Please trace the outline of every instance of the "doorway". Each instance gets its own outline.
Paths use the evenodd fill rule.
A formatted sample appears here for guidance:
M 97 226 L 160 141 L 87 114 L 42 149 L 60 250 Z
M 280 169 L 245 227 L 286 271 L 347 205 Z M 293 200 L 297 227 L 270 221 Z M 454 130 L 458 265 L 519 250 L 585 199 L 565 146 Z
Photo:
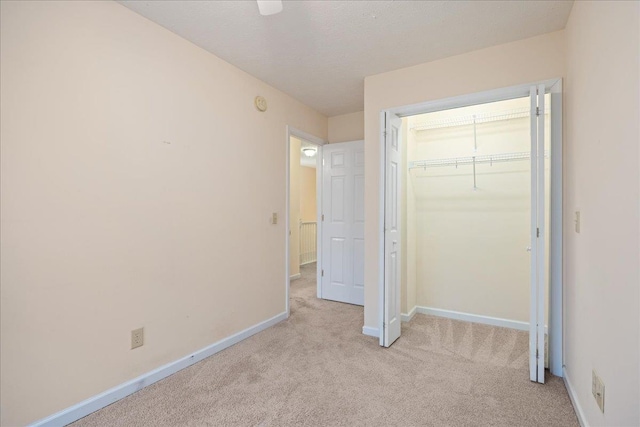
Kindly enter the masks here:
M 380 345 L 389 346 L 401 335 L 401 320 L 409 320 L 416 312 L 521 329 L 529 331 L 530 379 L 544 383 L 545 349 L 549 347 L 549 366 L 553 374 L 562 375 L 561 192 L 561 85 L 560 79 L 539 84 L 522 86 L 401 108 L 383 112 L 384 129 L 381 138 L 384 155 L 381 192 L 384 196 L 384 226 L 382 230 L 381 267 L 384 273 L 380 291 Z
M 287 126 L 287 152 L 286 229 L 286 305 L 287 315 L 290 315 L 290 291 L 292 284 L 301 279 L 306 282 L 311 281 L 320 284 L 320 272 L 317 266 L 321 264 L 321 242 L 319 238 L 322 232 L 321 213 L 322 187 L 322 149 L 325 142 L 321 139 Z M 319 298 L 319 285 L 317 285 L 317 293 Z
M 315 275 L 316 298 L 364 306 L 364 140 L 327 144 L 320 139 L 295 129 L 287 127 L 286 230 L 286 308 L 289 315 L 291 287 L 300 277 L 307 286 Z

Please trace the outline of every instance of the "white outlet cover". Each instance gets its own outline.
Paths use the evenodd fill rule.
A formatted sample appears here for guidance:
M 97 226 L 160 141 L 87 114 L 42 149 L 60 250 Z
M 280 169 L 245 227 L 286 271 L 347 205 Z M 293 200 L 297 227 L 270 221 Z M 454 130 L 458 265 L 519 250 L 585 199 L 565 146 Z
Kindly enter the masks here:
M 136 348 L 140 347 L 144 345 L 144 328 L 141 328 L 131 331 L 131 348 L 132 350 Z

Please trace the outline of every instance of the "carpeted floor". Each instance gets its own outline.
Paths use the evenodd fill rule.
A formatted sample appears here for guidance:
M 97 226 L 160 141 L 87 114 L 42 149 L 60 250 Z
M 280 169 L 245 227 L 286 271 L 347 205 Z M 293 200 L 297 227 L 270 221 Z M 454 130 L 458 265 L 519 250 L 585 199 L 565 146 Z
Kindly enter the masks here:
M 403 324 L 402 337 L 389 349 L 380 348 L 376 339 L 362 335 L 363 307 L 320 300 L 315 297 L 315 265 L 303 267 L 303 277 L 291 283 L 291 318 L 279 324 L 74 423 L 75 427 L 90 426 L 374 426 L 578 426 L 578 422 L 561 378 L 550 376 L 544 386 L 528 380 L 527 334 L 520 331 L 463 322 L 418 314 L 409 324 Z

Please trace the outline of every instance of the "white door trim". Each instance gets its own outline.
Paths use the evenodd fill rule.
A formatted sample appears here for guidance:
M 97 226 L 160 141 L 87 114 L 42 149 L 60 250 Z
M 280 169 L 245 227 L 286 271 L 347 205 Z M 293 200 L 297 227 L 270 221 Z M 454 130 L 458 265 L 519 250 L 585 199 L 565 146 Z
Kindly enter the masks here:
M 293 136 L 318 146 L 316 157 L 316 191 L 317 211 L 316 215 L 317 221 L 317 236 L 321 236 L 322 229 L 321 214 L 322 186 L 321 161 L 322 157 L 322 148 L 327 142 L 320 138 L 312 135 L 288 125 L 286 127 L 286 171 L 285 188 L 286 192 L 285 205 L 285 226 L 284 230 L 285 248 L 285 305 L 288 319 L 290 312 L 290 241 L 289 231 L 290 229 L 290 139 Z M 317 266 L 321 265 L 321 239 L 317 239 Z M 316 280 L 318 297 L 320 292 L 320 268 L 318 266 Z
M 378 279 L 378 323 L 379 345 L 384 346 L 385 339 L 384 335 L 385 285 L 385 217 L 386 185 L 386 111 L 382 110 L 379 119 L 380 127 L 379 131 L 380 139 L 380 174 L 379 178 L 380 182 L 379 189 L 379 219 L 378 223 L 379 227 L 378 232 L 379 239 L 378 256 L 378 266 L 379 270 Z
M 564 338 L 563 315 L 564 309 L 563 286 L 563 169 L 563 138 L 563 122 L 562 117 L 563 111 L 562 96 L 563 98 L 562 79 L 557 79 L 548 89 L 551 95 L 551 111 L 550 122 L 551 130 L 550 188 L 550 218 L 548 226 L 550 239 L 549 246 L 549 275 L 550 279 L 549 306 L 549 318 L 548 326 L 553 332 L 549 337 L 549 348 L 555 350 L 549 352 L 549 368 L 551 373 L 557 376 L 564 376 Z
M 529 90 L 532 85 L 544 84 L 548 93 L 556 85 L 561 82 L 561 78 L 555 78 L 526 84 L 507 87 L 485 91 L 443 99 L 396 107 L 383 110 L 382 113 L 388 111 L 402 117 L 427 113 L 485 103 L 500 101 L 529 96 Z
M 545 305 L 546 301 L 545 288 L 546 255 L 545 250 L 546 231 L 545 216 L 545 123 L 545 102 L 546 87 L 542 84 L 530 86 L 530 100 L 531 164 L 531 233 L 530 251 L 531 261 L 530 299 L 529 334 L 529 350 L 530 380 L 535 382 L 544 383 L 545 377 Z M 543 114 L 534 114 L 539 108 Z
M 401 117 L 449 109 L 528 96 L 531 85 L 544 85 L 546 92 L 552 94 L 553 109 L 551 120 L 552 139 L 551 144 L 552 159 L 551 164 L 551 204 L 550 223 L 551 237 L 549 258 L 550 262 L 550 277 L 549 326 L 550 340 L 549 344 L 550 372 L 557 376 L 563 376 L 563 303 L 562 264 L 562 235 L 563 231 L 562 214 L 562 78 L 556 78 L 547 80 L 502 88 L 449 98 L 425 102 L 382 110 L 380 114 L 379 145 L 380 152 L 378 228 L 379 245 L 378 250 L 378 325 L 380 333 L 380 343 L 383 344 L 384 294 L 384 225 L 383 221 L 385 204 L 385 140 L 384 136 L 385 124 L 385 115 L 388 111 Z

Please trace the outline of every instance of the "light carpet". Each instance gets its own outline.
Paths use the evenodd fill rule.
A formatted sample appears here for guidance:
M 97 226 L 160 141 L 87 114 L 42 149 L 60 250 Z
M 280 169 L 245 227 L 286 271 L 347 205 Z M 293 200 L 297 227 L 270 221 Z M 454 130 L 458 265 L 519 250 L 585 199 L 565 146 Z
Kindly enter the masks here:
M 530 382 L 528 376 L 528 334 L 525 332 L 417 314 L 411 322 L 403 325 L 401 338 L 388 349 L 380 348 L 377 339 L 362 335 L 363 307 L 316 299 L 315 264 L 302 268 L 302 278 L 291 282 L 291 315 L 289 319 L 78 421 L 73 426 L 394 426 L 579 426 L 578 422 L 561 378 L 549 375 L 545 385 Z

